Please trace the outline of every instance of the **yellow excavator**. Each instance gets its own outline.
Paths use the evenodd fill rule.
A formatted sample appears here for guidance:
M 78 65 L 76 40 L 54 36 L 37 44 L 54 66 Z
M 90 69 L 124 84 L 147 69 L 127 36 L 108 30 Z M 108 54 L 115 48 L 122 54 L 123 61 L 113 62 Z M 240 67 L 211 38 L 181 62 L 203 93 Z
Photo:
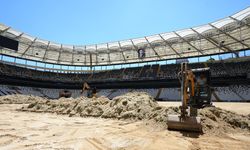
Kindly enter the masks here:
M 167 123 L 169 131 L 170 130 L 179 130 L 183 131 L 200 132 L 202 131 L 201 121 L 200 117 L 197 117 L 197 110 L 202 108 L 211 106 L 212 104 L 211 100 L 210 73 L 210 68 L 208 68 L 188 69 L 187 63 L 182 63 L 181 66 L 181 70 L 178 74 L 178 78 L 179 78 L 181 85 L 181 89 L 180 93 L 182 102 L 182 105 L 178 108 L 180 108 L 180 115 L 168 115 Z

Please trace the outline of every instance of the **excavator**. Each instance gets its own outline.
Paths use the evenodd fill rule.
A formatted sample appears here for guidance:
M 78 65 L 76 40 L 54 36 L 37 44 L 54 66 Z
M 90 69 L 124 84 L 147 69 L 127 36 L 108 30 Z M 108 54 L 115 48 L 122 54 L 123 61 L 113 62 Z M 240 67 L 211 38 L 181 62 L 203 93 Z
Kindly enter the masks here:
M 94 88 L 90 87 L 90 86 L 86 81 L 83 83 L 83 87 L 81 93 L 82 95 L 86 90 L 87 94 L 87 97 L 90 98 L 96 98 L 97 96 L 97 91 L 96 87 L 92 87 Z
M 181 70 L 178 74 L 178 77 L 180 81 L 181 85 L 180 95 L 181 95 L 182 104 L 179 108 L 180 110 L 180 115 L 168 115 L 167 121 L 168 129 L 171 130 L 187 131 L 192 132 L 202 132 L 201 119 L 197 116 L 198 112 L 198 109 L 201 109 L 205 107 L 209 107 L 212 106 L 211 97 L 211 88 L 210 84 L 211 84 L 210 78 L 211 74 L 210 72 L 210 68 L 207 68 L 189 69 L 187 63 L 182 63 L 181 66 Z

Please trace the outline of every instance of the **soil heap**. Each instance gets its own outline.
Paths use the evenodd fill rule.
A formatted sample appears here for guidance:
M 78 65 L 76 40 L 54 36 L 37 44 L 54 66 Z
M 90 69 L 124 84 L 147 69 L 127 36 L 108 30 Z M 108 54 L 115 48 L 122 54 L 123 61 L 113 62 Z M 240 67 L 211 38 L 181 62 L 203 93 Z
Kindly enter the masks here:
M 152 119 L 158 122 L 167 122 L 167 114 L 172 113 L 177 114 L 178 109 L 173 107 L 165 107 L 159 106 L 157 102 L 148 94 L 144 92 L 134 92 L 132 93 L 128 93 L 124 95 L 115 97 L 111 100 L 105 97 L 92 98 L 92 99 L 84 97 L 74 99 L 72 98 L 61 98 L 57 100 L 40 100 L 32 102 L 31 104 L 27 106 L 22 108 L 23 111 L 47 112 L 51 112 L 59 114 L 67 114 L 71 116 L 92 117 L 113 118 L 120 119 L 124 119 L 141 120 L 145 119 L 149 120 Z
M 39 100 L 39 101 L 42 100 L 46 100 L 46 98 L 39 97 L 37 96 L 29 95 L 13 94 L 14 95 L 10 95 L 0 96 L 0 104 L 29 104 L 35 102 Z
M 148 94 L 144 92 L 132 92 L 124 95 L 118 96 L 110 100 L 106 97 L 91 98 L 82 97 L 74 99 L 72 98 L 61 98 L 57 100 L 50 100 L 32 96 L 14 95 L 12 96 L 0 97 L 0 103 L 30 103 L 28 106 L 24 106 L 20 109 L 21 111 L 44 112 L 54 113 L 61 114 L 65 114 L 71 116 L 92 117 L 111 118 L 115 119 L 132 120 L 145 120 L 152 121 L 155 123 L 167 124 L 167 118 L 168 114 L 179 114 L 179 110 L 178 107 L 167 107 L 161 106 Z M 214 133 L 218 134 L 228 132 L 246 132 L 244 131 L 250 132 L 250 122 L 249 115 L 247 116 L 242 115 L 215 107 L 209 107 L 199 110 L 199 115 L 201 118 L 203 130 L 204 133 Z

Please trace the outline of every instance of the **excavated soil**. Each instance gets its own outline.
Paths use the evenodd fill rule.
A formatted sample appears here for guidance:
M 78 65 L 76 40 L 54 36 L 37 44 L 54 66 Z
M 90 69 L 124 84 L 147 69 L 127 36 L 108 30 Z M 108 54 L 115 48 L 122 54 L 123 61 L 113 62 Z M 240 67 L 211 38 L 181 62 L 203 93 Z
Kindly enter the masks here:
M 10 95 L 0 96 L 0 104 L 29 104 L 37 101 L 39 100 L 43 101 L 41 100 L 46 100 L 46 98 L 39 97 L 37 96 L 29 95 L 13 94 L 14 95 Z
M 230 111 L 224 110 L 220 108 L 214 107 L 208 107 L 210 108 L 205 108 L 201 110 L 200 109 L 199 116 L 201 117 L 203 132 L 208 133 L 214 133 L 218 134 L 223 133 L 227 133 L 238 132 L 243 131 L 250 132 L 250 120 L 248 116 L 241 115 Z
M 76 98 L 77 99 L 69 98 L 61 98 L 57 100 L 49 100 L 44 98 L 31 96 L 17 95 L 13 95 L 0 97 L 0 104 L 30 104 L 26 106 L 24 106 L 19 110 L 23 111 L 40 112 L 45 112 L 68 115 L 71 116 L 92 117 L 109 118 L 123 120 L 141 120 L 152 121 L 156 124 L 162 124 L 166 129 L 167 123 L 167 118 L 168 114 L 179 114 L 178 107 L 167 107 L 161 106 L 148 94 L 144 92 L 135 92 L 129 93 L 116 97 L 111 100 L 105 97 L 94 98 L 92 99 L 84 97 Z M 249 115 L 242 115 L 215 107 L 210 107 L 199 110 L 199 116 L 201 117 L 203 132 L 209 134 L 231 133 L 234 132 L 250 132 L 250 120 Z
M 84 97 L 74 99 L 72 98 L 61 98 L 57 100 L 36 100 L 21 109 L 22 111 L 43 112 L 50 112 L 60 114 L 67 114 L 70 116 L 93 117 L 110 118 L 119 119 L 142 120 L 154 120 L 157 122 L 167 122 L 167 114 L 177 114 L 178 108 L 174 107 L 165 107 L 159 106 L 157 102 L 149 95 L 143 92 L 135 92 L 133 93 L 128 93 L 124 95 L 116 97 L 111 100 L 105 97 L 94 98 L 92 99 Z

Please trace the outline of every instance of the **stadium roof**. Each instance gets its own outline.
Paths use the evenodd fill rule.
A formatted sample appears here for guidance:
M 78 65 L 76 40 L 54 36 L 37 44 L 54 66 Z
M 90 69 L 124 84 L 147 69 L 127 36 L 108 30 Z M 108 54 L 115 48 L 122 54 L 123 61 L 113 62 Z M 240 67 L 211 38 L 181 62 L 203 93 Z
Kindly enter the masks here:
M 244 49 L 250 49 L 250 7 L 249 7 L 233 15 L 217 21 L 208 24 L 186 29 L 147 36 L 139 38 L 118 41 L 106 43 L 90 45 L 65 45 L 37 38 L 16 30 L 10 27 L 0 24 L 0 35 L 20 42 L 17 51 L 5 48 L 1 48 L 1 54 L 3 54 L 29 59 L 51 63 L 74 65 L 103 65 L 127 63 L 161 60 L 208 55 L 223 53 L 228 52 L 233 52 Z M 144 49 L 146 53 L 145 58 L 138 58 L 138 49 Z

